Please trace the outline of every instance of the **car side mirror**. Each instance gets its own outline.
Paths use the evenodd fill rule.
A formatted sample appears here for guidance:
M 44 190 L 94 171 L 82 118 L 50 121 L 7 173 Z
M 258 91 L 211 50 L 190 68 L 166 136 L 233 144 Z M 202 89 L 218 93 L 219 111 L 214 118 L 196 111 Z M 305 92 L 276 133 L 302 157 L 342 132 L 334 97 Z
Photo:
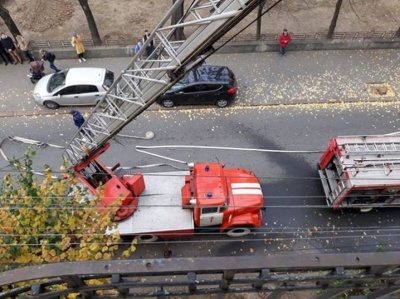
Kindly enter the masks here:
M 61 94 L 58 94 L 58 97 L 61 98 Z

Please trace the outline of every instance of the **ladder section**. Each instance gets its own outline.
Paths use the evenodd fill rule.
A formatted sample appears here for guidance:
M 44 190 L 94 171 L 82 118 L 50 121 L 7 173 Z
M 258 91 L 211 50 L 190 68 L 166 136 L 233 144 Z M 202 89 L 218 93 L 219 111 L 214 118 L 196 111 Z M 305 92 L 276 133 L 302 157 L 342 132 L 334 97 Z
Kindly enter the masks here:
M 262 0 L 193 0 L 186 10 L 182 19 L 175 25 L 171 25 L 171 18 L 185 0 L 177 0 L 153 31 L 138 53 L 134 57 L 125 70 L 121 73 L 93 111 L 81 128 L 74 136 L 71 142 L 63 154 L 63 158 L 75 165 L 89 156 L 92 152 L 101 147 L 121 130 L 125 126 L 147 109 L 159 96 L 179 80 L 189 70 L 203 61 L 205 55 L 211 54 L 213 45 L 219 38 L 233 27 L 259 4 Z M 146 48 L 152 40 L 160 41 L 155 45 L 154 50 L 150 55 L 146 57 Z M 175 33 L 178 28 L 182 28 L 186 37 L 184 40 L 175 40 Z
M 345 153 L 357 153 L 361 152 L 366 153 L 370 153 L 391 152 L 399 152 L 400 154 L 400 142 L 367 142 L 363 143 L 346 143 L 342 145 L 342 146 L 345 151 Z
M 341 193 L 346 189 L 346 185 L 345 185 L 344 181 L 341 180 L 337 185 L 337 186 L 332 192 L 330 198 L 331 203 L 333 204 L 338 198 Z

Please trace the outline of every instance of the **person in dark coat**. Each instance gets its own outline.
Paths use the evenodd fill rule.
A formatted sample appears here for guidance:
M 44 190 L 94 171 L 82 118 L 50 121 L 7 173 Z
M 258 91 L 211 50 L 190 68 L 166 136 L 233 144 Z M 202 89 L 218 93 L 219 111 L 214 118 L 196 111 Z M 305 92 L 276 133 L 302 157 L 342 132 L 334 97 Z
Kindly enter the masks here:
M 16 50 L 16 47 L 13 40 L 8 36 L 5 33 L 1 33 L 1 42 L 5 50 L 7 51 L 14 61 L 14 64 L 18 64 L 18 62 L 22 64 L 23 62 Z
M 55 66 L 54 62 L 56 58 L 56 56 L 54 54 L 43 49 L 42 49 L 39 51 L 43 61 L 48 61 L 49 63 L 49 67 L 55 71 L 53 72 L 59 72 L 60 70 Z
M 9 64 L 7 63 L 13 63 L 11 58 L 7 52 L 6 51 L 1 42 L 0 43 L 0 55 L 3 60 L 6 66 L 7 65 Z
M 149 57 L 154 50 L 155 49 L 154 44 L 154 40 L 151 40 L 149 44 L 146 47 L 146 53 L 148 57 Z M 146 31 L 145 29 L 144 34 L 142 39 L 143 45 L 147 40 L 148 38 L 149 40 L 150 34 L 147 29 Z
M 73 116 L 73 120 L 75 125 L 76 127 L 77 125 L 78 129 L 84 124 L 85 120 L 82 114 L 78 111 L 73 109 L 74 110 L 70 110 L 69 113 L 70 114 Z

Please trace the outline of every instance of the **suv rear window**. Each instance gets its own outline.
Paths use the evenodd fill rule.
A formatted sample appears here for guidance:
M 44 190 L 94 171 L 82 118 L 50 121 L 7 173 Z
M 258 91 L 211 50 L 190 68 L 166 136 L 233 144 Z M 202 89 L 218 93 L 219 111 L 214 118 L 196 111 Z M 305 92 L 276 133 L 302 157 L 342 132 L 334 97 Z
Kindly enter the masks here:
M 215 66 L 210 66 L 206 65 L 208 66 L 201 66 L 189 72 L 182 81 L 186 83 L 205 82 L 223 82 L 228 83 L 230 80 L 230 73 L 228 68 L 227 67 Z

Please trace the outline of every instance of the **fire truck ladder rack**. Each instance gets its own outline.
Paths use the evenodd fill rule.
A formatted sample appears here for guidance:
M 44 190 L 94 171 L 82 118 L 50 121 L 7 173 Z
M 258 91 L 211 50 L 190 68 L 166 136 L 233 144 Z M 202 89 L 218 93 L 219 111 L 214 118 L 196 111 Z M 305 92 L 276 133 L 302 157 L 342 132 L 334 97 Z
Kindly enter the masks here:
M 351 166 L 346 168 L 349 170 L 353 177 L 355 177 L 361 170 L 369 168 L 368 169 L 368 171 L 372 171 L 370 170 L 376 171 L 383 172 L 385 176 L 387 176 L 391 174 L 394 170 L 399 170 L 399 168 L 395 166 L 400 163 L 400 159 L 395 159 L 396 163 L 390 160 L 373 160 L 367 159 L 363 160 L 359 159 L 361 160 L 353 160 L 356 162 Z
M 343 144 L 343 149 L 344 149 L 346 153 L 359 152 L 399 152 L 400 150 L 400 143 L 398 142 L 387 142 L 377 143 L 373 142 L 369 143 L 367 142 L 365 143 L 349 143 Z
M 71 142 L 63 154 L 63 158 L 75 165 L 86 158 L 92 153 L 103 146 L 124 127 L 148 108 L 159 96 L 173 85 L 190 69 L 203 62 L 204 58 L 212 53 L 212 45 L 232 28 L 259 4 L 262 0 L 194 0 L 180 21 L 176 25 L 171 25 L 171 18 L 180 7 L 184 0 L 177 0 L 153 31 L 140 50 L 133 58 L 126 69 L 121 73 L 93 111 L 81 128 L 74 136 Z M 146 49 L 154 40 L 158 40 L 151 55 L 146 56 Z M 185 30 L 186 40 L 176 40 L 177 30 Z

